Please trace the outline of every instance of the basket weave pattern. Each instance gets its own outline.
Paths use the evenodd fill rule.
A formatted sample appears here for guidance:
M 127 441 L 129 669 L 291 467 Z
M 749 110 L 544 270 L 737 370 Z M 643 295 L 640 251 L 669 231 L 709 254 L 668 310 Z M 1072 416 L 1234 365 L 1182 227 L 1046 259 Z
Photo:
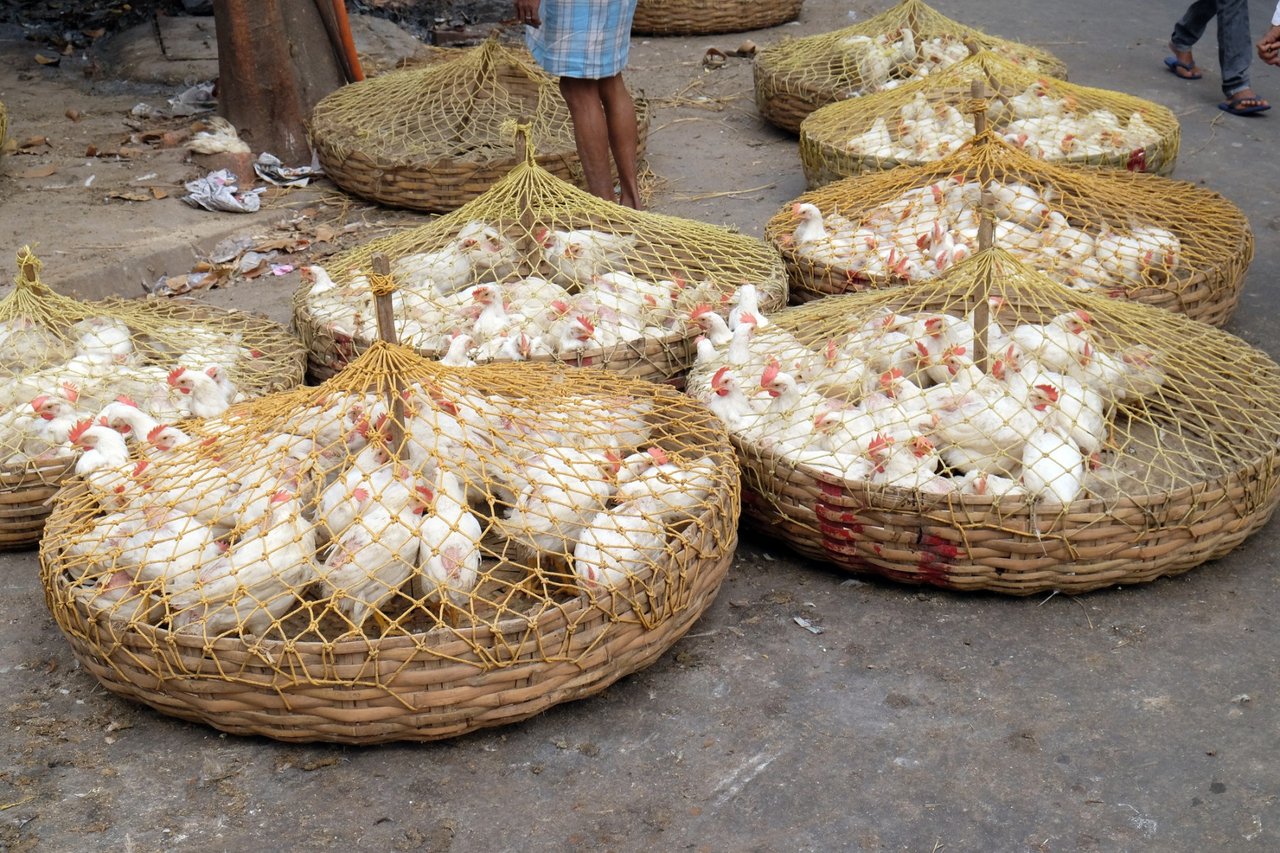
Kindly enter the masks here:
M 564 180 L 579 183 L 583 180 L 567 106 L 559 93 L 555 79 L 538 68 L 526 50 L 504 47 L 491 38 L 484 45 L 425 67 L 393 72 L 343 87 L 321 101 L 314 110 L 310 129 L 312 141 L 326 173 L 344 190 L 391 206 L 447 213 L 478 197 L 525 158 L 503 124 L 522 120 L 531 122 L 530 133 L 539 165 Z M 638 158 L 642 159 L 649 125 L 649 107 L 643 97 L 637 97 Z
M 970 111 L 972 82 L 981 81 L 989 94 L 985 107 L 990 128 L 1014 145 L 1020 138 L 1026 150 L 1055 163 L 1154 173 L 1167 176 L 1173 172 L 1180 142 L 1180 125 L 1175 115 L 1165 106 L 1123 93 L 1077 85 L 1035 74 L 992 52 L 985 50 L 938 73 L 893 90 L 829 104 L 807 116 L 800 129 L 800 154 L 810 188 L 845 177 L 938 159 L 921 141 L 921 153 L 899 152 L 893 155 L 870 153 L 854 142 L 866 139 L 877 124 L 895 141 L 908 126 L 902 117 L 925 110 L 937 113 L 950 107 L 960 114 Z M 1055 136 L 1030 138 L 1010 131 L 1020 111 L 1053 111 Z M 1090 150 L 1085 140 L 1091 132 L 1094 140 L 1109 141 Z M 1108 125 L 1103 125 L 1086 117 L 1096 117 Z M 885 147 L 894 150 L 903 146 L 899 144 Z
M 805 555 L 852 571 L 909 583 L 1025 595 L 1057 590 L 1074 593 L 1177 574 L 1228 553 L 1271 519 L 1280 497 L 1280 365 L 1236 338 L 1176 314 L 1064 290 L 994 249 L 962 262 L 941 279 L 906 288 L 844 295 L 777 313 L 764 331 L 793 377 L 809 375 L 791 409 L 778 409 L 769 427 L 746 420 L 730 431 L 743 472 L 744 514 Z M 1084 420 L 1071 420 L 1069 444 L 1097 449 L 1040 457 L 1013 443 L 1020 462 L 999 462 L 997 449 L 950 456 L 962 447 L 997 447 L 995 436 L 1021 416 L 983 401 L 1005 396 L 1014 349 L 990 352 L 980 392 L 919 377 L 929 402 L 895 427 L 877 426 L 841 439 L 845 451 L 826 444 L 814 425 L 842 418 L 866 422 L 868 410 L 875 392 L 823 385 L 816 358 L 835 365 L 846 336 L 883 325 L 878 318 L 964 318 L 982 292 L 998 297 L 990 316 L 1015 342 L 1050 317 L 1084 317 L 1094 348 L 1083 350 L 1082 366 L 1118 352 L 1145 377 L 1102 402 L 1104 414 L 1088 437 L 1078 433 Z M 938 465 L 910 472 L 919 487 L 877 480 L 895 446 Z M 1055 406 L 1075 399 L 1070 378 L 1039 367 L 1034 391 Z M 753 388 L 763 351 L 712 382 L 723 394 L 737 391 L 724 383 L 737 376 L 738 387 Z M 1062 499 L 1043 485 L 1067 470 L 1072 453 L 1079 463 L 1075 484 Z M 782 377 L 775 357 L 758 382 L 772 395 Z M 1027 448 L 1064 427 L 1041 423 L 1024 440 Z M 900 371 L 889 371 L 869 385 L 884 388 L 907 382 Z M 810 349 L 813 356 L 800 356 L 786 339 Z M 915 338 L 925 359 L 928 337 Z
M 740 486 L 726 434 L 711 414 L 672 389 L 602 373 L 539 365 L 447 369 L 380 340 L 334 380 L 235 406 L 217 423 L 184 424 L 191 440 L 155 458 L 124 492 L 138 520 L 125 534 L 92 480 L 75 480 L 60 491 L 40 553 L 47 604 L 81 660 L 108 688 L 170 713 L 237 733 L 350 743 L 437 739 L 525 718 L 559 702 L 591 694 L 652 661 L 685 632 L 714 598 L 735 549 Z M 357 425 L 329 444 L 322 438 L 351 417 Z
M 1217 327 L 1225 324 L 1235 310 L 1254 249 L 1254 237 L 1243 211 L 1217 193 L 1193 184 L 1148 174 L 1067 166 L 1036 159 L 987 134 L 939 161 L 841 180 L 815 189 L 797 199 L 795 204 L 813 204 L 825 215 L 836 212 L 855 223 L 910 193 L 959 175 L 968 181 L 983 176 L 1004 186 L 1025 185 L 1051 199 L 1047 205 L 1090 236 L 1142 225 L 1158 226 L 1175 236 L 1180 247 L 1176 268 L 1169 273 L 1155 270 L 1098 285 L 1094 292 L 1176 312 Z M 766 226 L 766 238 L 780 248 L 787 266 L 792 299 L 801 303 L 831 295 L 903 284 L 903 277 L 855 275 L 838 263 L 799 251 L 791 242 L 797 223 L 793 205 L 778 212 Z M 1046 262 L 1031 255 L 1020 255 L 1038 266 Z M 1067 282 L 1066 272 L 1059 272 L 1059 280 Z
M 765 0 L 761 2 L 750 2 L 746 0 L 692 0 L 688 2 L 673 2 L 669 0 L 638 0 L 632 27 L 633 34 L 661 36 L 705 35 L 748 31 L 776 26 L 796 19 L 801 11 L 803 0 Z
M 478 284 L 499 284 L 510 301 L 531 292 L 531 281 L 558 283 L 561 302 L 573 316 L 585 310 L 600 332 L 581 349 L 537 353 L 523 359 L 605 369 L 631 377 L 678 384 L 690 364 L 697 327 L 683 320 L 702 302 L 720 312 L 749 283 L 755 286 L 761 312 L 774 310 L 786 303 L 786 274 L 780 257 L 771 246 L 749 237 L 700 222 L 633 210 L 601 200 L 556 178 L 531 161 L 525 161 L 478 199 L 430 224 L 382 238 L 328 260 L 326 266 L 347 306 L 364 305 L 338 322 L 319 317 L 314 285 L 306 283 L 294 293 L 294 324 L 307 349 L 311 376 L 321 379 L 333 376 L 371 343 L 374 329 L 368 306 L 368 290 L 359 286 L 374 254 L 383 253 L 395 268 L 406 259 L 449 250 L 464 230 L 488 225 L 493 242 L 505 246 L 511 259 L 500 267 L 467 271 L 448 295 L 463 293 Z M 564 234 L 589 232 L 602 240 L 620 240 L 627 248 L 616 251 L 596 271 L 603 274 L 606 266 L 627 283 L 619 291 L 635 291 L 630 277 L 654 284 L 667 281 L 670 290 L 653 296 L 655 308 L 670 309 L 661 326 L 647 325 L 643 336 L 609 338 L 621 321 L 582 296 L 600 276 L 567 277 L 549 261 L 548 235 Z M 439 359 L 447 353 L 450 330 L 439 329 L 416 336 L 403 333 L 409 318 L 401 316 L 401 338 L 426 357 Z M 405 292 L 431 298 L 432 282 L 398 277 L 395 283 Z M 500 355 L 495 361 L 513 360 Z
M 1031 68 L 1038 74 L 1065 79 L 1066 65 L 1046 51 L 991 36 L 947 18 L 918 0 L 906 0 L 898 5 L 859 24 L 838 30 L 800 39 L 786 39 L 759 52 L 753 66 L 756 103 L 763 118 L 776 126 L 797 134 L 804 119 L 812 112 L 831 103 L 852 97 L 864 89 L 855 58 L 850 54 L 849 40 L 863 37 L 893 36 L 909 28 L 917 40 L 937 38 L 995 51 Z

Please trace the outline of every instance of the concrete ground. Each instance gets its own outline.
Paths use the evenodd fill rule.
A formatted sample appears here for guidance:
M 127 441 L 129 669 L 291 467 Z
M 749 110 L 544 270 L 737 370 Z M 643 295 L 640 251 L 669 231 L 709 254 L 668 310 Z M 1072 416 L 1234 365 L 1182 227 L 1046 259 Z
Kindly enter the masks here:
M 592 699 L 562 705 L 526 723 L 434 744 L 359 749 L 232 737 L 168 718 L 109 695 L 79 668 L 44 607 L 34 552 L 0 555 L 0 664 L 6 732 L 0 766 L 0 848 L 18 850 L 575 850 L 1236 851 L 1280 849 L 1280 802 L 1275 757 L 1280 677 L 1275 627 L 1280 609 L 1275 523 L 1224 560 L 1142 587 L 1026 600 L 909 588 L 844 575 L 748 534 L 714 607 L 661 661 Z M 331 191 L 279 200 L 253 220 L 189 211 L 171 199 L 143 202 L 108 197 L 101 186 L 124 186 L 144 169 L 172 188 L 188 167 L 177 153 L 160 151 L 131 166 L 81 157 L 89 125 L 63 118 L 63 104 L 87 104 L 103 120 L 94 133 L 120 136 L 122 114 L 149 92 L 112 83 L 87 84 L 75 68 L 36 67 L 25 42 L 5 42 L 0 67 L 0 99 L 10 106 L 15 137 L 48 134 L 51 150 L 6 158 L 0 179 L 0 236 L 6 254 L 22 240 L 41 240 L 52 279 L 80 292 L 133 292 L 159 272 L 181 273 L 228 233 L 280 233 L 276 222 L 311 206 L 310 234 L 320 218 L 365 233 L 407 217 L 335 204 Z M 1184 123 L 1177 177 L 1218 189 L 1249 213 L 1259 247 L 1231 331 L 1280 358 L 1275 282 L 1280 275 L 1275 130 L 1280 112 L 1250 120 L 1220 113 L 1213 32 L 1198 51 L 1204 80 L 1176 80 L 1160 62 L 1179 4 L 1118 4 L 1101 0 L 1029 5 L 1016 0 L 939 2 L 941 10 L 994 33 L 1045 46 L 1067 61 L 1074 82 L 1126 91 L 1170 106 Z M 649 144 L 656 210 L 731 224 L 758 236 L 767 217 L 804 189 L 794 141 L 756 118 L 745 60 L 705 74 L 698 63 L 706 47 L 735 48 L 744 36 L 636 40 L 629 78 L 659 103 Z M 200 296 L 286 318 L 288 282 L 264 276 Z M 835 0 L 809 0 L 798 24 L 748 35 L 758 43 L 844 26 L 851 6 Z M 1256 89 L 1280 103 L 1280 70 L 1254 64 Z M 1253 0 L 1254 32 L 1261 33 L 1271 12 L 1270 0 Z M 43 178 L 14 177 L 43 163 L 59 171 Z M 826 630 L 816 635 L 796 625 L 797 615 Z M 860 19 L 883 6 L 855 3 Z M 97 188 L 83 186 L 88 170 L 101 176 Z

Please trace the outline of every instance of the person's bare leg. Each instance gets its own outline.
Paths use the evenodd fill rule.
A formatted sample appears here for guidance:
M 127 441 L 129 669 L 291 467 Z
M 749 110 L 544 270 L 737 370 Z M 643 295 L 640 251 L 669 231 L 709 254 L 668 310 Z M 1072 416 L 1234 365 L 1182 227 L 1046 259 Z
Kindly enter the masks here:
M 622 73 L 599 80 L 600 95 L 608 128 L 609 143 L 617 169 L 620 189 L 620 203 L 630 208 L 641 209 L 637 177 L 638 128 L 634 103 L 624 83 Z
M 589 192 L 610 201 L 616 201 L 614 192 L 609 159 L 610 141 L 611 136 L 600 92 L 599 80 L 561 77 L 559 81 L 560 90 L 569 109 L 574 126 L 575 144 Z

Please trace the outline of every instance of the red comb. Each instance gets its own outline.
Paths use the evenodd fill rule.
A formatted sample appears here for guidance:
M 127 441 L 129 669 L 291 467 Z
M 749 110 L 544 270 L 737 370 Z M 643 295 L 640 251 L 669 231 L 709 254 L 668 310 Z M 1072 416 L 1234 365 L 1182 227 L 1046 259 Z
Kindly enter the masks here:
M 74 445 L 78 443 L 80 439 L 84 434 L 93 424 L 92 420 L 86 419 L 77 423 L 68 434 L 68 441 Z
M 41 394 L 31 400 L 30 404 L 34 411 L 39 412 L 40 408 L 50 399 L 48 395 Z
M 216 380 L 218 375 L 220 371 L 220 368 L 216 366 L 211 366 L 206 368 L 205 372 L 210 378 L 214 378 Z
M 138 407 L 135 401 L 126 395 L 121 395 L 116 398 L 115 402 L 118 402 L 122 404 L 136 408 Z
M 648 453 L 658 465 L 665 465 L 669 463 L 669 458 L 666 452 L 662 448 L 654 446 L 648 449 Z
M 74 403 L 78 400 L 79 394 L 79 389 L 76 384 L 65 380 L 62 385 L 64 396 L 67 400 Z
M 888 449 L 889 445 L 894 442 L 894 439 L 882 433 L 877 433 L 868 446 L 868 453 L 873 455 L 881 453 Z
M 145 459 L 138 462 L 131 475 L 135 478 L 139 477 L 145 469 L 150 465 L 150 461 Z
M 363 502 L 369 499 L 369 492 L 363 488 L 357 488 L 352 491 L 352 497 L 358 502 Z
M 739 316 L 739 323 L 746 323 L 754 325 L 758 325 L 758 319 L 752 312 L 742 312 Z
M 167 383 L 172 386 L 176 386 L 178 378 L 185 372 L 185 367 L 180 366 L 173 369 L 167 376 Z
M 167 428 L 167 425 L 163 424 L 159 424 L 148 432 L 146 439 L 148 442 L 154 444 L 163 430 Z
M 1044 392 L 1052 402 L 1056 402 L 1059 398 L 1059 392 L 1053 385 L 1047 384 L 1042 384 L 1034 386 L 1038 389 Z
M 581 324 L 589 334 L 594 334 L 595 326 L 593 322 L 585 315 L 580 315 L 575 318 L 577 322 Z
M 722 366 L 712 375 L 711 384 L 714 387 L 718 387 L 723 381 L 724 375 L 730 370 L 729 366 Z
M 705 303 L 700 303 L 694 307 L 690 314 L 690 318 L 695 320 L 704 316 L 710 313 L 714 310 L 712 305 Z
M 761 387 L 767 387 L 775 381 L 780 371 L 780 366 L 775 359 L 767 365 L 762 373 L 760 383 Z
M 292 494 L 286 491 L 277 491 L 270 499 L 270 503 L 280 503 L 288 500 L 293 497 Z

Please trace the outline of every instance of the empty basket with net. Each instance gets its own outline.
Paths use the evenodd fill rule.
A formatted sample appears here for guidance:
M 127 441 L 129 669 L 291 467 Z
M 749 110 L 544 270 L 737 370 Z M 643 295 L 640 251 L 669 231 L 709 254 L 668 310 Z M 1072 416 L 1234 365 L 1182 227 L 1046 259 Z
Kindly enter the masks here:
M 541 364 L 451 369 L 380 339 L 344 371 L 317 388 L 303 388 L 234 407 L 217 421 L 192 424 L 170 450 L 118 472 L 125 489 L 104 492 L 90 475 L 62 490 L 40 555 L 47 602 L 79 659 L 110 690 L 229 732 L 350 743 L 437 739 L 526 718 L 556 703 L 588 695 L 656 660 L 713 601 L 736 547 L 739 473 L 723 427 L 705 408 L 668 387 L 600 372 Z
M 341 88 L 319 102 L 313 112 L 310 130 L 313 144 L 326 173 L 344 190 L 385 204 L 441 212 L 454 209 L 484 193 L 525 156 L 504 125 L 514 120 L 530 122 L 529 134 L 539 165 L 565 180 L 578 181 L 581 176 L 570 115 L 554 78 L 540 69 L 525 48 L 506 47 L 492 37 L 482 45 L 452 58 L 419 68 L 395 71 Z M 648 103 L 636 99 L 641 157 L 648 128 Z
M 727 422 L 744 470 L 744 513 L 804 553 L 859 573 L 959 589 L 1025 594 L 1056 590 L 1078 592 L 1175 574 L 1225 554 L 1266 523 L 1280 497 L 1280 366 L 1241 340 L 1180 315 L 1064 289 L 995 248 L 963 261 L 941 278 L 906 288 L 845 295 L 780 312 L 718 346 L 703 347 L 688 386 Z
M 776 26 L 797 19 L 804 0 L 682 0 L 637 0 L 631 32 L 638 35 L 672 36 L 679 35 L 701 35 L 739 32 Z
M 313 376 L 329 377 L 376 336 L 368 271 L 374 254 L 386 255 L 397 290 L 395 298 L 399 339 L 424 355 L 458 365 L 494 361 L 554 361 L 601 368 L 658 381 L 678 379 L 688 367 L 700 318 L 739 303 L 754 311 L 769 311 L 786 303 L 785 271 L 776 250 L 761 241 L 700 222 L 637 211 L 597 198 L 549 174 L 529 158 L 478 199 L 426 225 L 382 238 L 327 260 L 325 268 L 311 267 L 294 297 L 295 325 L 307 346 Z
M 1065 166 L 1036 159 L 988 132 L 939 161 L 842 180 L 809 192 L 774 216 L 766 227 L 766 237 L 781 249 L 788 266 L 793 297 L 802 302 L 834 293 L 927 281 L 976 249 L 982 185 L 993 191 L 996 243 L 1028 265 L 1071 288 L 1172 310 L 1213 325 L 1224 325 L 1235 308 L 1255 243 L 1245 214 L 1221 195 L 1190 183 L 1148 174 Z
M 851 175 L 934 161 L 955 151 L 975 133 L 975 115 L 1010 144 L 1038 158 L 1066 164 L 1104 167 L 1168 175 L 1173 171 L 1180 139 L 1178 118 L 1165 106 L 1123 93 L 1081 86 L 1039 75 L 987 50 L 905 87 L 831 104 L 807 116 L 800 129 L 800 153 L 810 187 Z M 976 83 L 986 95 L 986 100 L 971 97 Z
M 1067 70 L 1061 61 L 1041 49 L 993 37 L 944 16 L 918 0 L 906 1 L 860 24 L 805 38 L 784 40 L 759 51 L 753 64 L 757 106 L 766 120 L 784 129 L 799 133 L 802 121 L 812 112 L 833 102 L 890 89 L 931 75 L 969 56 L 971 49 L 988 49 L 1013 60 L 1036 75 L 1065 78 Z
M 48 502 L 62 480 L 74 472 L 85 454 L 98 453 L 82 436 L 86 424 L 103 416 L 143 440 L 160 421 L 221 412 L 233 401 L 293 387 L 302 381 L 305 360 L 302 346 L 279 325 L 251 315 L 183 301 L 109 299 L 84 303 L 57 293 L 40 280 L 41 263 L 25 246 L 18 254 L 19 273 L 13 289 L 0 302 L 0 398 L 4 421 L 0 434 L 0 547 L 26 546 L 37 542 L 49 511 Z

